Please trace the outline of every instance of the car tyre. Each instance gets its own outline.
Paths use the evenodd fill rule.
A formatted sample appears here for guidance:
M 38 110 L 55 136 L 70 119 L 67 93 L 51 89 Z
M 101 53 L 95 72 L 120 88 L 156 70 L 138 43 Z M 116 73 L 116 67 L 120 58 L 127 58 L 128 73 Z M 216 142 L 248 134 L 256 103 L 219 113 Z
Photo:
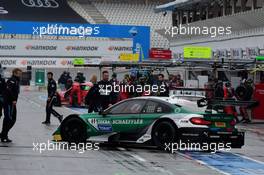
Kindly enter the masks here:
M 71 118 L 70 118 L 63 121 L 60 127 L 62 140 L 71 143 L 85 143 L 88 137 L 87 130 L 87 126 L 83 120 L 82 122 L 82 119 L 75 117 Z
M 171 123 L 173 122 L 166 121 L 162 121 L 158 123 L 154 126 L 152 133 L 152 140 L 155 146 L 156 146 L 161 149 L 165 148 L 165 144 L 174 143 L 177 139 L 177 131 L 176 127 Z

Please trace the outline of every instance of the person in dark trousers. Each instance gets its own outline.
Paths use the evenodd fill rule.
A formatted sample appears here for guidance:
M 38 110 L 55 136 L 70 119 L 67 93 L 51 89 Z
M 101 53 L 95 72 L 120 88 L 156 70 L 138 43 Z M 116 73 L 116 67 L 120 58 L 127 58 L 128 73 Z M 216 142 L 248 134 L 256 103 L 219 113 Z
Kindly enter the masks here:
M 6 87 L 3 94 L 4 98 L 4 117 L 2 131 L 0 135 L 1 139 L 1 142 L 7 142 L 5 143 L 11 142 L 13 141 L 8 138 L 8 133 L 10 130 L 14 125 L 16 121 L 17 110 L 16 106 L 18 98 L 20 87 L 20 78 L 22 74 L 22 71 L 19 69 L 17 68 L 12 71 L 12 76 L 8 80 L 6 83 Z
M 6 88 L 6 83 L 4 77 L 3 79 L 1 73 L 0 76 L 0 117 L 1 119 L 3 112 L 2 114 L 3 109 L 4 101 L 3 95 Z
M 100 106 L 102 110 L 104 110 L 110 106 L 111 101 L 111 97 L 110 95 L 112 91 L 111 92 L 112 85 L 109 80 L 109 75 L 108 71 L 103 71 L 102 74 L 102 80 L 98 82 L 99 92 L 100 93 L 99 100 Z
M 62 122 L 63 116 L 61 115 L 53 109 L 54 101 L 54 100 L 56 97 L 57 86 L 56 82 L 53 78 L 53 74 L 52 72 L 48 72 L 47 74 L 48 80 L 48 88 L 47 86 L 48 96 L 46 106 L 46 120 L 41 124 L 50 124 L 50 117 L 52 113 L 56 118 L 58 118 L 59 121 Z

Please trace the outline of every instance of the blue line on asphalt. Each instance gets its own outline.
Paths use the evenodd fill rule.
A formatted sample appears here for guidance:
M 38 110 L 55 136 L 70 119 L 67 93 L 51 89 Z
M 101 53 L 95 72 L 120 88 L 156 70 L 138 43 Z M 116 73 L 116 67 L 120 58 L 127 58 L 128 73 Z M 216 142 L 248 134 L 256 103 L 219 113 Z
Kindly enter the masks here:
M 39 98 L 40 100 L 45 101 L 47 100 L 47 95 L 40 95 Z
M 214 153 L 194 152 L 187 152 L 185 154 L 195 159 L 205 163 L 205 164 L 214 168 L 221 171 L 222 172 L 233 175 L 263 175 L 264 173 L 264 163 L 259 161 L 255 161 L 252 159 L 228 152 L 219 152 L 212 154 Z

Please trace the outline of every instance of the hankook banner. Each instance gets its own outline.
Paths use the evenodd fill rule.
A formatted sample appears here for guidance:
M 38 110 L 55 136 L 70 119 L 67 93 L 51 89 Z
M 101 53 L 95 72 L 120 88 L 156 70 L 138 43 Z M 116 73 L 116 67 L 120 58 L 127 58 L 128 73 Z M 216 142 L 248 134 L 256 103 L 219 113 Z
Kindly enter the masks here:
M 90 40 L 86 41 L 82 41 L 78 40 L 78 42 L 73 40 L 69 41 L 63 40 L 28 40 L 6 39 L 2 39 L 0 42 L 0 56 L 15 56 L 20 57 L 27 56 L 31 56 L 35 57 L 40 56 L 45 56 L 49 57 L 53 56 L 60 57 L 67 57 L 71 56 L 76 57 L 108 57 L 118 60 L 120 53 L 132 53 L 133 42 L 128 40 L 124 41 L 111 41 L 113 40 L 105 41 L 92 41 Z
M 0 56 L 0 64 L 4 67 L 17 67 L 24 68 L 28 66 L 31 66 L 35 68 L 67 68 L 74 67 L 73 63 L 74 59 L 75 58 L 17 58 L 7 57 L 1 58 Z M 102 59 L 96 58 L 85 58 L 86 62 L 88 61 L 90 65 L 91 64 L 99 64 L 101 60 Z

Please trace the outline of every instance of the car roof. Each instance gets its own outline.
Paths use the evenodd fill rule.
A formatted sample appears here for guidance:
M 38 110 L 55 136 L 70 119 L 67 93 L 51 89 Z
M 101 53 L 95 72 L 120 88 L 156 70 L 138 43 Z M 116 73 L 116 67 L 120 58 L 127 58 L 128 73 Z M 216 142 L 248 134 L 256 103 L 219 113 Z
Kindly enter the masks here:
M 206 107 L 198 107 L 197 102 L 184 99 L 180 98 L 163 97 L 151 96 L 143 96 L 141 97 L 136 97 L 124 100 L 123 102 L 125 101 L 134 100 L 138 100 L 136 99 L 143 100 L 150 100 L 157 101 L 169 104 L 175 106 L 183 107 L 185 110 L 195 112 L 202 112 L 206 111 Z M 121 100 L 120 104 L 122 102 Z
M 167 102 L 174 105 L 176 104 L 177 105 L 184 106 L 185 103 L 190 104 L 190 103 L 195 104 L 196 104 L 195 102 L 181 98 L 175 98 L 165 97 L 149 96 L 144 96 L 142 97 L 136 97 L 133 99 L 139 99 L 154 100 L 159 100 Z

